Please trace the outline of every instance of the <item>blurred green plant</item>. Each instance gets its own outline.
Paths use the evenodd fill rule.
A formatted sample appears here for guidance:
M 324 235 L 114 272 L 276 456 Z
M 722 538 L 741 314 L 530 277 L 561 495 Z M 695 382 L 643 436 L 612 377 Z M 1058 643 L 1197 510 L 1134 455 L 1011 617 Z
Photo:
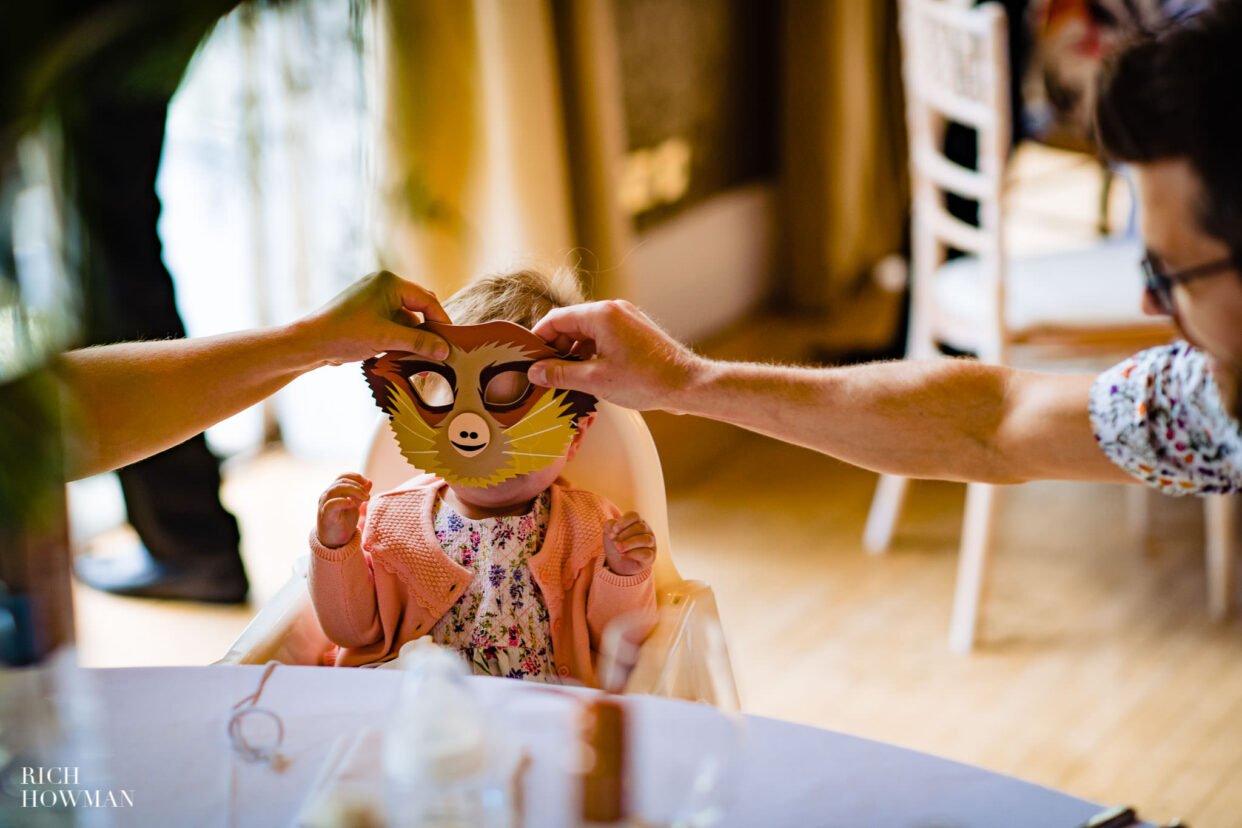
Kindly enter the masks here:
M 64 480 L 64 455 L 59 424 L 61 420 L 61 396 L 59 382 L 46 366 L 0 385 L 0 525 L 11 531 L 45 532 L 51 529 L 62 516 L 59 490 Z

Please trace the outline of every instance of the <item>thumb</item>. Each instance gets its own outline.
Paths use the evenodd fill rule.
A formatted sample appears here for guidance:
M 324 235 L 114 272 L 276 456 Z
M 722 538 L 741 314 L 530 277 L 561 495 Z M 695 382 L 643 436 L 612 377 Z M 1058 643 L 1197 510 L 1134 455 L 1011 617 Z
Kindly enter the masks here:
M 596 360 L 575 361 L 552 359 L 546 359 L 533 363 L 528 370 L 528 378 L 534 384 L 546 387 L 595 393 L 602 381 L 601 366 Z

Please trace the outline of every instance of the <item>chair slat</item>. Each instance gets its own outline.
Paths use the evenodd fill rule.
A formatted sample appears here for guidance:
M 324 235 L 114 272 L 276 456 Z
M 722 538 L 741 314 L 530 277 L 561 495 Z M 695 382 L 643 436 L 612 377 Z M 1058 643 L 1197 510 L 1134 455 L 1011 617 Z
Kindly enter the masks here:
M 926 146 L 915 148 L 915 162 L 918 172 L 942 189 L 958 195 L 979 199 L 999 197 L 999 194 L 986 176 L 948 160 L 945 156 Z
M 952 216 L 939 205 L 932 203 L 922 207 L 924 217 L 931 232 L 939 239 L 962 251 L 978 255 L 984 255 L 994 252 L 995 244 L 993 238 L 979 229 L 968 224 Z

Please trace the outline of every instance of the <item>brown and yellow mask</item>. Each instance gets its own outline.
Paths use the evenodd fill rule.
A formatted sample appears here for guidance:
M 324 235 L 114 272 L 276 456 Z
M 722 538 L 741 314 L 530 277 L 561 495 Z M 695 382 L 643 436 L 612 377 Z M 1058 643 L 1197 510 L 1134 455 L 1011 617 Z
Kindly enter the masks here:
M 366 361 L 362 368 L 378 405 L 389 415 L 390 423 L 403 455 L 416 468 L 436 475 L 453 484 L 471 487 L 488 487 L 542 469 L 566 453 L 578 429 L 579 419 L 595 411 L 595 398 L 588 394 L 537 386 L 528 381 L 527 370 L 535 360 L 562 356 L 524 327 L 503 320 L 477 325 L 447 325 L 428 321 L 421 326 L 449 342 L 450 355 L 440 363 L 409 352 L 389 352 Z

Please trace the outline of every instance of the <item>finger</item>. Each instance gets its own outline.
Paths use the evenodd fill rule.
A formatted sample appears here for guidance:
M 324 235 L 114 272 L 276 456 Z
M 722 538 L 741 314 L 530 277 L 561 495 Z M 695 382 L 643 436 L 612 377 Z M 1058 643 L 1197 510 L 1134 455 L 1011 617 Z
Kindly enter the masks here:
M 616 302 L 594 302 L 553 309 L 547 314 L 532 328 L 532 332 L 548 343 L 593 340 L 606 328 L 606 319 L 617 312 Z M 563 346 L 557 350 L 566 350 Z
M 395 322 L 382 324 L 381 333 L 375 345 L 377 351 L 410 351 L 431 360 L 442 361 L 449 356 L 449 345 L 443 338 L 431 332 L 414 328 Z
M 332 516 L 344 515 L 351 511 L 358 511 L 358 503 L 346 498 L 336 498 L 330 500 L 325 503 L 321 510 L 325 515 Z
M 584 341 L 580 340 L 573 342 L 569 349 L 569 356 L 576 357 L 585 360 L 589 359 L 596 355 L 597 351 L 597 345 L 592 341 Z
M 451 322 L 450 318 L 441 305 L 434 293 L 413 282 L 392 274 L 390 282 L 399 300 L 398 305 L 415 312 L 422 314 L 425 319 L 438 322 L 447 323 Z
M 352 472 L 343 474 L 338 477 L 336 482 L 340 482 L 348 480 L 356 482 L 362 485 L 366 488 L 370 488 L 372 486 L 372 482 L 361 474 Z
M 402 307 L 394 313 L 394 321 L 408 327 L 416 327 L 422 324 L 424 320 L 421 315 Z
M 549 388 L 574 390 L 594 393 L 603 387 L 603 367 L 598 361 L 578 362 L 551 359 L 546 359 L 533 363 L 528 370 L 528 379 L 536 385 Z
M 645 533 L 626 539 L 618 539 L 615 544 L 619 552 L 628 554 L 643 549 L 651 550 L 654 555 L 655 539 L 650 533 Z
M 632 549 L 627 549 L 621 553 L 623 557 L 629 560 L 645 564 L 651 563 L 656 558 L 656 551 L 654 547 L 649 546 L 645 547 L 636 547 Z
M 618 567 L 618 569 L 630 568 L 640 571 L 650 566 L 653 562 L 655 558 L 655 554 L 654 550 L 646 549 L 648 550 L 637 550 L 630 552 L 622 553 L 621 558 L 629 564 L 629 567 Z M 639 574 L 635 570 L 629 574 Z
M 330 509 L 328 504 L 346 504 L 349 508 L 360 510 L 362 505 L 366 501 L 355 498 L 344 496 L 339 497 L 333 497 L 325 499 L 319 506 L 319 512 L 324 514 L 334 511 L 339 511 L 339 509 Z
M 327 494 L 336 497 L 349 497 L 361 502 L 369 499 L 370 495 L 368 491 L 357 484 L 352 482 L 339 485 L 341 486 L 332 487 Z
M 652 536 L 654 534 L 648 525 L 641 521 L 628 526 L 625 529 L 618 531 L 615 537 L 619 541 L 627 540 L 634 537 L 642 535 Z
M 356 491 L 361 494 L 366 494 L 370 488 L 369 482 L 362 482 L 352 479 L 339 479 L 330 486 L 327 491 L 340 490 Z
M 618 533 L 637 522 L 641 521 L 641 518 L 637 512 L 631 510 L 624 513 L 612 521 Z
M 547 344 L 561 354 L 574 353 L 579 346 L 579 342 L 566 335 L 558 335 Z
M 628 521 L 620 520 L 612 533 L 614 537 L 620 538 L 630 536 L 636 533 L 645 532 L 651 533 L 651 529 L 640 519 L 633 521 Z
M 335 498 L 347 497 L 361 502 L 369 499 L 369 493 L 356 483 L 349 482 L 334 485 L 328 488 L 321 497 L 321 503 L 325 503 Z

